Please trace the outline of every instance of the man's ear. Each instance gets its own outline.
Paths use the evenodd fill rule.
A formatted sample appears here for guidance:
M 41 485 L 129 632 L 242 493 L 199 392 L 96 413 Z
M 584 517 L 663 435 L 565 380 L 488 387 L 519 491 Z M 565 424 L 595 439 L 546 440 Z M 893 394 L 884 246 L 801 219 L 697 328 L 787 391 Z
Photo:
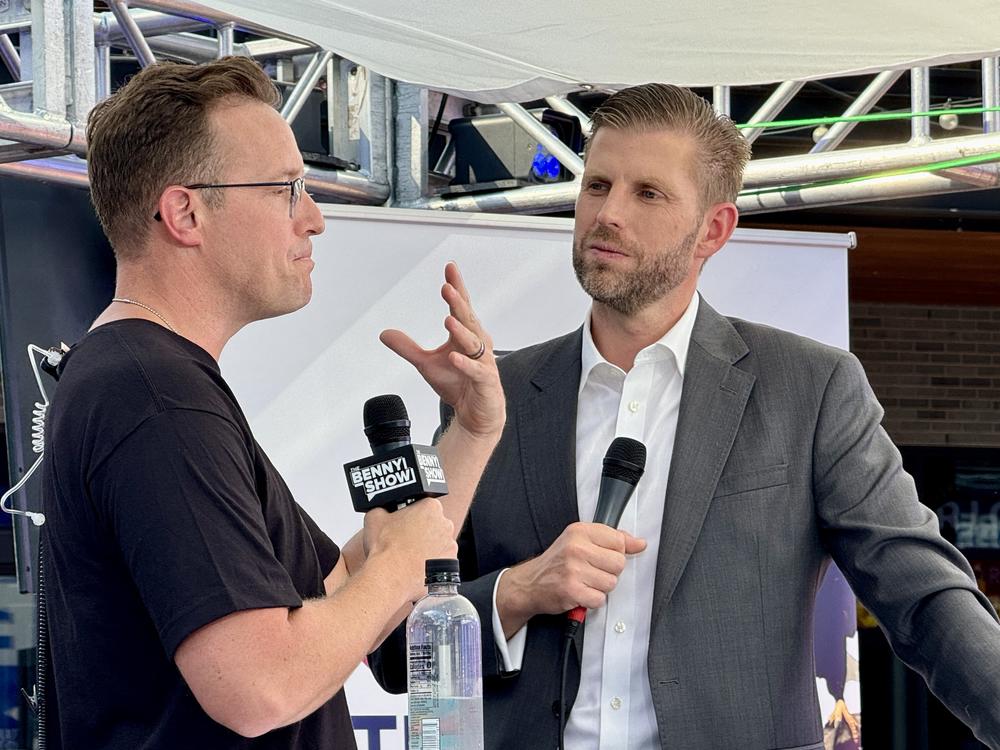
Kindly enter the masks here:
M 157 222 L 175 243 L 185 246 L 195 246 L 201 244 L 202 237 L 204 204 L 194 194 L 190 189 L 178 185 L 169 187 L 161 194 L 156 215 Z
M 735 204 L 730 202 L 725 202 L 712 205 L 704 214 L 698 243 L 696 248 L 695 257 L 706 260 L 720 250 L 730 238 L 737 225 L 739 213 Z

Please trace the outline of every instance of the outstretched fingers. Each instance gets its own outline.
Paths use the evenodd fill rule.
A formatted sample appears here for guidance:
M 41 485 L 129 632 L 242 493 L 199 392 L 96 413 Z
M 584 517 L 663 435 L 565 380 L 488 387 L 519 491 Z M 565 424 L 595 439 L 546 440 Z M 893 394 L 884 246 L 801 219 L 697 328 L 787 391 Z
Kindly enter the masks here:
M 402 331 L 395 329 L 388 329 L 380 332 L 379 339 L 384 345 L 414 366 L 419 368 L 426 353 L 412 338 Z
M 459 270 L 454 262 L 449 262 L 445 269 L 446 282 L 441 289 L 442 297 L 449 306 L 450 318 L 475 337 L 471 347 L 463 349 L 459 346 L 470 343 L 468 337 L 460 335 L 455 327 L 446 322 L 446 327 L 452 336 L 455 349 L 472 357 L 483 349 L 492 350 L 492 341 L 474 311 L 469 294 Z

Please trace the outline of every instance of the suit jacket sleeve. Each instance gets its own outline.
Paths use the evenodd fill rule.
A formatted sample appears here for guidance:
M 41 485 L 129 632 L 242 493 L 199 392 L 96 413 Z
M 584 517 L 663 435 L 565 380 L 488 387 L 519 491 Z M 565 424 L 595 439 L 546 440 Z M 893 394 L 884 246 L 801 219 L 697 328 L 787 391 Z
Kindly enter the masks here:
M 475 550 L 475 542 L 470 515 L 458 539 L 461 579 L 460 593 L 474 605 L 480 618 L 483 657 L 482 666 L 484 679 L 505 675 L 502 660 L 495 645 L 492 616 L 493 612 L 493 592 L 500 569 L 480 577 Z M 403 693 L 407 690 L 406 634 L 405 621 L 368 657 L 368 664 L 376 680 L 383 689 L 391 693 Z M 436 444 L 450 423 L 454 412 L 443 402 L 440 407 L 441 423 L 432 440 Z
M 874 613 L 897 655 L 924 677 L 933 693 L 991 747 L 1000 747 L 1000 629 L 994 609 L 978 589 L 970 567 L 963 555 L 940 536 L 937 516 L 918 501 L 913 479 L 903 471 L 900 455 L 880 425 L 883 414 L 857 359 L 846 355 L 834 367 L 823 396 L 816 427 L 813 460 L 813 484 L 823 540 L 861 601 Z
M 476 608 L 481 623 L 483 679 L 512 676 L 505 671 L 503 663 L 495 644 L 492 618 L 493 606 L 493 591 L 499 570 L 461 584 L 460 591 Z M 378 684 L 386 691 L 392 693 L 403 693 L 407 690 L 406 634 L 404 621 L 368 658 L 368 664 Z M 463 578 L 472 575 L 468 564 L 463 564 L 461 568 Z M 463 553 L 460 539 L 460 561 L 470 558 Z M 468 531 L 467 527 L 463 532 L 463 538 Z M 472 566 L 476 562 L 472 554 Z
M 471 510 L 458 539 L 459 550 L 458 554 L 462 583 L 459 591 L 474 605 L 480 618 L 482 646 L 482 662 L 483 678 L 488 679 L 505 675 L 502 659 L 496 648 L 493 624 L 493 591 L 502 568 L 482 574 L 479 570 L 475 541 L 475 533 Z M 450 406 L 442 402 L 440 407 L 441 423 L 435 434 L 435 443 L 439 439 L 452 420 L 454 413 Z

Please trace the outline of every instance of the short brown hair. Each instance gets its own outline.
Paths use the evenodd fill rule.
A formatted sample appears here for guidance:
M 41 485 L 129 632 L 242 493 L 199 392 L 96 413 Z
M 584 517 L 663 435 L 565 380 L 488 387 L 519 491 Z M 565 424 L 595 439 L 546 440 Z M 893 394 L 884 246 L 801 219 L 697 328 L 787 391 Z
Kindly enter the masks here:
M 145 240 L 161 194 L 168 185 L 215 181 L 222 166 L 208 118 L 214 106 L 228 99 L 249 99 L 277 106 L 281 98 L 276 86 L 253 60 L 233 56 L 201 65 L 162 63 L 146 67 L 91 111 L 87 127 L 89 172 L 92 200 L 104 230 L 119 259 L 137 257 Z M 207 191 L 206 201 L 221 201 L 220 191 Z
M 649 83 L 623 89 L 610 96 L 593 114 L 589 145 L 601 127 L 637 131 L 660 129 L 673 130 L 693 137 L 698 147 L 698 162 L 692 165 L 694 178 L 700 185 L 705 206 L 721 202 L 734 202 L 742 186 L 743 171 L 750 157 L 750 146 L 729 118 L 716 113 L 705 99 L 686 88 L 660 83 Z

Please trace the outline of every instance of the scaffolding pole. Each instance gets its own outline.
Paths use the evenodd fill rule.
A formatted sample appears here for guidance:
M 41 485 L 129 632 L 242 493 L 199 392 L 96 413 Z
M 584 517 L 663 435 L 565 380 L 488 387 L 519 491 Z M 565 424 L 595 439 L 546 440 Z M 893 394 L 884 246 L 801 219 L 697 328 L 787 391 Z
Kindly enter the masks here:
M 805 81 L 787 81 L 780 84 L 777 88 L 751 117 L 748 121 L 749 124 L 768 122 L 774 119 L 805 85 Z M 760 128 L 747 128 L 740 131 L 748 143 L 752 144 L 766 129 Z
M 982 95 L 984 108 L 991 108 L 1000 107 L 1000 70 L 997 57 L 987 57 L 982 62 Z M 1000 132 L 1000 111 L 988 111 L 983 114 L 983 126 L 984 132 L 993 133 Z
M 14 81 L 21 81 L 21 63 L 20 56 L 7 33 L 0 35 L 0 57 L 11 75 Z
M 747 215 L 758 213 L 837 205 L 976 190 L 1000 185 L 1000 181 L 995 172 L 991 180 L 985 176 L 977 185 L 969 181 L 931 173 L 913 174 L 873 179 L 845 184 L 813 187 L 751 195 L 740 196 L 736 203 L 741 213 Z
M 33 83 L 33 111 L 55 118 L 66 118 L 66 89 L 67 73 L 65 39 L 66 23 L 63 0 L 34 0 L 31 9 L 32 17 L 30 33 L 21 32 L 22 47 L 27 39 L 31 49 L 31 70 L 28 76 Z
M 814 155 L 780 157 L 750 161 L 744 173 L 744 187 L 749 189 L 855 177 L 965 158 L 1000 154 L 1000 133 L 986 134 L 928 141 L 918 145 L 909 143 L 846 150 Z
M 235 27 L 233 23 L 224 23 L 217 26 L 218 37 L 217 41 L 219 58 L 230 56 L 234 54 L 234 31 Z
M 133 52 L 140 64 L 144 68 L 156 63 L 156 59 L 145 38 L 143 33 L 129 13 L 128 5 L 122 0 L 108 0 L 109 7 L 119 25 L 126 42 Z
M 898 70 L 890 70 L 879 73 L 844 112 L 843 117 L 853 117 L 868 113 L 902 75 L 904 71 Z M 857 122 L 837 122 L 829 128 L 826 132 L 814 145 L 809 153 L 819 153 L 833 150 L 837 148 L 856 126 Z
M 69 4 L 70 15 L 67 21 L 67 45 L 68 67 L 71 73 L 69 84 L 69 100 L 67 104 L 67 118 L 76 125 L 84 127 L 90 112 L 96 102 L 96 71 L 95 42 L 92 0 L 72 0 Z
M 582 174 L 584 169 L 583 161 L 578 154 L 565 144 L 554 134 L 520 104 L 510 103 L 502 103 L 497 107 L 519 126 L 534 138 L 556 158 L 560 163 L 576 176 Z
M 332 59 L 333 53 L 329 51 L 323 51 L 314 55 L 299 80 L 295 85 L 281 109 L 281 116 L 290 124 L 294 121 L 308 100 L 309 96 L 321 78 L 326 75 L 328 62 Z
M 930 94 L 930 76 L 928 67 L 915 67 L 910 70 L 911 102 L 911 112 L 926 112 L 930 110 L 931 103 Z M 930 140 L 930 121 L 929 116 L 911 117 L 911 136 L 910 143 L 921 144 Z
M 712 87 L 712 104 L 714 109 L 717 113 L 728 117 L 731 113 L 731 87 L 722 85 L 717 85 Z
M 168 35 L 204 29 L 206 25 L 205 21 L 175 16 L 159 12 L 132 8 L 128 11 L 132 21 L 147 39 Z M 94 18 L 95 43 L 116 45 L 127 44 L 127 39 L 119 22 L 112 12 L 98 13 Z

